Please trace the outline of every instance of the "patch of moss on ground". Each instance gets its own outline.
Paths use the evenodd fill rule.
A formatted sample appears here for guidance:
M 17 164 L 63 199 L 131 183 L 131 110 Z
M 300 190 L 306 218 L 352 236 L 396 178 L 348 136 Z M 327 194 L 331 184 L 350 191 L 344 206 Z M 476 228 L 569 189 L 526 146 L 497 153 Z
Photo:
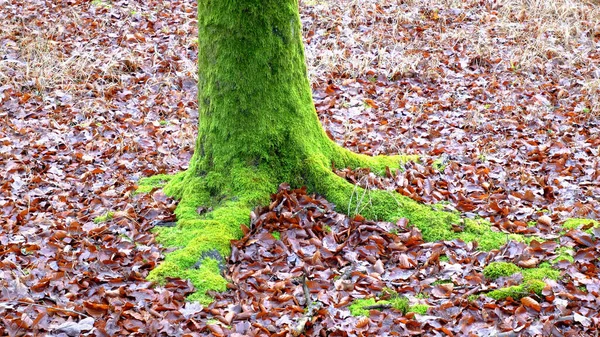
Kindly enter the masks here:
M 533 280 L 540 280 L 547 279 L 558 280 L 560 276 L 560 271 L 553 269 L 549 267 L 541 267 L 537 268 L 523 269 L 522 272 L 524 283 Z
M 426 314 L 429 307 L 429 305 L 423 304 L 416 304 L 409 307 L 407 312 L 413 312 L 417 314 L 425 315 Z
M 525 296 L 531 292 L 539 293 L 545 287 L 544 279 L 549 279 L 556 280 L 560 278 L 560 271 L 551 268 L 549 263 L 543 263 L 537 268 L 528 268 L 524 269 L 519 267 L 512 263 L 504 262 L 493 262 L 484 268 L 483 275 L 489 279 L 494 280 L 500 277 L 507 277 L 517 273 L 521 273 L 523 277 L 523 283 L 519 285 L 505 288 L 498 289 L 488 293 L 487 296 L 496 299 L 503 299 L 509 297 L 517 300 Z
M 280 232 L 275 231 L 271 233 L 273 237 L 277 240 L 280 240 L 281 235 Z
M 442 173 L 444 172 L 446 167 L 448 166 L 448 162 L 443 158 L 438 158 L 434 160 L 432 164 L 432 168 L 436 171 Z
M 188 268 L 179 266 L 175 261 L 162 261 L 161 268 L 154 269 L 152 273 L 148 276 L 148 280 L 156 282 L 165 285 L 165 277 L 177 277 L 190 280 L 196 289 L 209 289 L 222 292 L 226 290 L 227 281 L 221 276 L 218 261 L 212 258 L 204 258 L 198 268 Z M 198 301 L 204 305 L 211 303 L 212 299 L 204 293 L 196 292 L 187 297 L 189 301 Z
M 396 295 L 388 300 L 383 300 L 377 301 L 373 298 L 363 299 L 356 299 L 350 304 L 349 308 L 351 315 L 356 316 L 369 316 L 369 310 L 373 310 L 365 308 L 376 305 L 389 305 L 393 308 L 400 311 L 404 314 L 409 310 L 409 303 L 408 299 L 403 296 Z
M 574 256 L 573 258 L 574 250 L 568 247 L 558 247 L 555 252 L 555 253 L 559 255 L 554 259 L 553 258 L 552 263 L 557 263 L 564 260 L 568 261 L 572 263 L 574 262 Z
M 521 272 L 521 268 L 512 263 L 506 262 L 493 262 L 486 266 L 483 271 L 483 275 L 488 279 L 494 280 L 500 277 L 507 277 L 517 273 Z
M 443 284 L 449 284 L 450 282 L 450 284 L 454 283 L 450 280 L 444 279 L 440 279 L 442 280 L 437 280 L 431 283 L 432 286 Z
M 140 179 L 138 183 L 138 187 L 134 194 L 148 193 L 156 188 L 161 188 L 171 180 L 175 176 L 173 175 L 159 174 L 157 175 Z
M 537 280 L 530 280 L 520 285 L 516 286 L 507 287 L 495 290 L 490 292 L 485 295 L 496 300 L 506 299 L 510 297 L 514 299 L 514 300 L 518 300 L 533 293 L 540 295 L 542 291 L 546 285 L 543 281 Z
M 570 218 L 565 221 L 562 226 L 564 229 L 569 230 L 576 229 L 582 226 L 591 224 L 593 226 L 590 228 L 584 231 L 590 234 L 591 234 L 593 230 L 593 228 L 598 227 L 600 226 L 600 222 L 599 222 L 595 220 L 582 218 Z
M 531 280 L 539 280 L 548 279 L 557 280 L 560 276 L 560 271 L 551 268 L 549 263 L 543 263 L 537 268 L 521 268 L 512 263 L 506 262 L 493 262 L 484 268 L 483 273 L 486 278 L 494 280 L 500 277 L 507 277 L 517 273 L 521 273 L 525 282 Z
M 351 304 L 349 307 L 350 312 L 352 316 L 369 316 L 369 310 L 363 308 L 366 307 L 373 306 L 376 302 L 374 298 L 369 298 L 367 299 L 355 299 Z
M 114 212 L 110 211 L 93 219 L 95 220 L 92 221 L 97 224 L 109 221 L 113 219 L 114 217 Z

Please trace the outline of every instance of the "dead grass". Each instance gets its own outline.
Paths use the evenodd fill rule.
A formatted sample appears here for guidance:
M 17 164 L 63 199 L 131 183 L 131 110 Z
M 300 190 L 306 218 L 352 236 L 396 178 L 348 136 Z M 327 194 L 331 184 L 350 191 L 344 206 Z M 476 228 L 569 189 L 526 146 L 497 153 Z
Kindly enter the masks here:
M 425 1 L 377 0 L 346 0 L 322 2 L 305 0 L 303 6 L 312 6 L 314 13 L 334 9 L 341 14 L 332 17 L 324 33 L 314 34 L 326 36 L 323 41 L 309 44 L 306 49 L 307 60 L 312 78 L 319 78 L 330 73 L 337 73 L 352 77 L 364 76 L 369 73 L 381 74 L 389 77 L 419 72 L 434 77 L 438 76 L 437 68 L 444 57 L 441 46 L 456 46 L 465 50 L 474 51 L 483 59 L 502 59 L 504 69 L 498 67 L 494 71 L 518 70 L 524 72 L 550 71 L 557 77 L 573 78 L 575 69 L 580 72 L 577 81 L 587 93 L 592 111 L 598 112 L 600 98 L 598 92 L 598 72 L 592 71 L 598 67 L 588 56 L 597 51 L 598 43 L 593 41 L 600 33 L 600 6 L 592 1 L 584 0 L 500 0 L 491 2 L 440 0 Z M 430 25 L 423 33 L 423 39 L 407 35 L 407 27 Z M 305 33 L 318 28 L 309 18 L 305 17 Z

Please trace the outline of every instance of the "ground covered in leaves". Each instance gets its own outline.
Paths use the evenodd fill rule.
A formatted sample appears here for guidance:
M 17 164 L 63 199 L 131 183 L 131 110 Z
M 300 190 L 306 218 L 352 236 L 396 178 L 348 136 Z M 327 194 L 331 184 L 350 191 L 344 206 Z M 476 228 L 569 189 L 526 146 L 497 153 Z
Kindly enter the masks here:
M 530 244 L 512 242 L 498 250 L 482 253 L 475 244 L 456 241 L 426 243 L 406 219 L 394 224 L 344 217 L 344 205 L 330 205 L 325 199 L 282 186 L 270 206 L 256 209 L 242 239 L 233 243 L 233 255 L 224 270 L 230 289 L 207 308 L 184 300 L 193 289 L 186 280 L 172 280 L 161 287 L 144 280 L 164 254 L 149 230 L 154 226 L 171 222 L 175 203 L 158 191 L 136 195 L 136 181 L 142 177 L 185 170 L 193 148 L 197 118 L 196 87 L 196 10 L 194 1 L 29 1 L 0 0 L 0 163 L 0 278 L 0 335 L 101 336 L 288 335 L 331 335 L 568 336 L 597 335 L 600 322 L 599 231 L 590 220 L 575 222 L 568 231 L 562 225 L 569 218 L 599 219 L 600 207 L 600 17 L 598 4 L 591 1 L 427 1 L 303 1 L 301 8 L 307 57 L 317 110 L 328 133 L 341 144 L 356 151 L 372 154 L 404 152 L 423 155 L 421 163 L 409 163 L 404 171 L 377 178 L 367 171 L 337 168 L 337 173 L 365 187 L 395 190 L 420 201 L 491 220 L 495 230 L 538 236 Z M 560 273 L 556 280 L 546 279 L 542 290 L 514 293 L 514 298 L 495 300 L 485 294 L 523 282 L 526 272 L 492 278 L 483 270 L 493 262 L 511 262 L 523 270 L 549 263 Z M 362 298 L 371 303 L 367 309 L 354 310 Z M 407 301 L 406 306 L 391 305 L 399 299 Z M 557 247 L 565 254 L 557 260 Z

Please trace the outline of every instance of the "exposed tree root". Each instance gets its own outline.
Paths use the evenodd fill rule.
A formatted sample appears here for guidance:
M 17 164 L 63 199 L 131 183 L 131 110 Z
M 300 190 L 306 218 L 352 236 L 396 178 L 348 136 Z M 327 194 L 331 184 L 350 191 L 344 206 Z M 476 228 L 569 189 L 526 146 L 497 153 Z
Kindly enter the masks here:
M 169 181 L 164 188 L 165 193 L 180 200 L 176 211 L 177 225 L 173 227 L 159 227 L 155 229 L 158 241 L 167 247 L 178 248 L 166 255 L 165 260 L 150 273 L 149 279 L 161 283 L 168 277 L 178 277 L 191 280 L 197 291 L 189 298 L 208 304 L 211 300 L 206 291 L 225 291 L 227 283 L 222 274 L 226 259 L 230 252 L 230 241 L 241 238 L 240 224 L 248 224 L 250 212 L 254 207 L 268 202 L 270 194 L 275 192 L 279 183 L 296 178 L 295 183 L 307 185 L 311 191 L 322 195 L 337 206 L 339 212 L 351 215 L 359 214 L 370 219 L 394 222 L 404 217 L 421 230 L 425 241 L 451 240 L 457 238 L 467 241 L 477 240 L 481 248 L 487 250 L 499 247 L 508 240 L 505 234 L 491 231 L 489 223 L 483 220 L 462 219 L 459 213 L 439 211 L 394 192 L 366 190 L 350 183 L 332 172 L 331 167 L 334 163 L 349 167 L 369 167 L 373 172 L 384 174 L 386 170 L 399 168 L 408 160 L 415 160 L 415 157 L 399 156 L 386 156 L 372 157 L 356 154 L 335 145 L 325 151 L 329 155 L 319 154 L 310 156 L 291 172 L 282 172 L 268 166 L 247 167 L 241 164 L 232 166 L 228 172 L 221 174 L 214 172 L 202 173 L 198 167 L 192 167 L 187 171 L 171 177 L 161 176 L 160 181 Z M 151 178 L 139 184 L 155 184 L 158 179 Z M 458 227 L 462 227 L 461 233 L 452 229 Z M 152 190 L 146 185 L 145 190 Z

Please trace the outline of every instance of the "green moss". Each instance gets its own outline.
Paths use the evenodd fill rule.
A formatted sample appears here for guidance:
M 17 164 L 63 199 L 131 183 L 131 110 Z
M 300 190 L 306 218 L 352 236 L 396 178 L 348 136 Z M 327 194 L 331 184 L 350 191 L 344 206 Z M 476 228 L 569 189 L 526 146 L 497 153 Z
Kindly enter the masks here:
M 441 280 L 437 280 L 430 284 L 433 286 L 443 284 L 445 284 L 454 283 L 450 280 L 443 279 Z
M 505 234 L 492 231 L 488 221 L 463 219 L 458 213 L 434 209 L 394 192 L 365 190 L 355 186 L 333 173 L 331 167 L 369 168 L 380 176 L 388 170 L 401 169 L 404 162 L 418 160 L 418 156 L 369 156 L 354 153 L 337 145 L 326 136 L 315 111 L 304 59 L 300 19 L 296 0 L 281 0 L 265 4 L 257 2 L 205 1 L 198 1 L 198 45 L 211 48 L 198 48 L 198 86 L 199 114 L 198 136 L 193 156 L 186 171 L 172 176 L 162 175 L 140 180 L 140 192 L 163 186 L 164 193 L 180 201 L 175 212 L 178 222 L 175 228 L 156 228 L 157 240 L 165 245 L 179 248 L 167 254 L 163 263 L 150 273 L 149 279 L 162 282 L 168 277 L 181 277 L 191 279 L 197 291 L 189 298 L 207 302 L 206 290 L 222 291 L 226 282 L 210 262 L 213 251 L 225 257 L 230 251 L 230 240 L 241 237 L 240 224 L 248 224 L 250 211 L 256 206 L 268 204 L 270 194 L 275 193 L 279 184 L 285 182 L 296 187 L 307 185 L 311 193 L 320 193 L 347 215 L 361 214 L 369 219 L 395 222 L 401 218 L 410 218 L 410 224 L 419 227 L 426 241 L 451 240 L 477 241 L 481 249 L 499 248 L 508 240 Z M 403 300 L 399 299 L 392 305 L 402 307 Z M 456 226 L 464 226 L 463 232 L 454 232 Z M 211 212 L 199 214 L 199 206 Z
M 592 225 L 592 227 L 586 230 L 586 232 L 591 234 L 593 232 L 593 228 L 598 227 L 600 226 L 600 222 L 596 221 L 596 220 L 580 218 L 571 218 L 569 219 L 568 219 L 564 222 L 562 227 L 567 230 L 576 229 L 582 226 L 587 225 Z
M 517 273 L 521 272 L 521 268 L 512 263 L 504 262 L 493 262 L 486 266 L 483 271 L 483 275 L 488 279 L 494 280 L 500 277 L 507 277 Z
M 550 279 L 555 280 L 559 279 L 560 275 L 560 271 L 546 267 L 541 268 L 537 268 L 523 269 L 522 271 L 524 283 L 531 280 L 537 280 Z
M 467 299 L 469 302 L 473 302 L 477 300 L 479 297 L 479 295 L 473 294 L 474 295 L 469 295 L 467 298 Z
M 281 236 L 280 232 L 275 231 L 271 233 L 273 237 L 277 240 L 280 240 Z
M 533 293 L 540 295 L 542 291 L 546 286 L 544 282 L 539 280 L 531 280 L 529 281 L 517 286 L 514 286 L 498 289 L 488 293 L 487 296 L 496 300 L 505 299 L 509 297 L 513 298 L 514 300 L 518 300 Z
M 110 211 L 93 219 L 95 220 L 92 221 L 97 224 L 105 222 L 112 220 L 114 216 L 114 212 Z
M 429 306 L 430 305 L 422 304 L 416 304 L 409 307 L 407 312 L 413 312 L 417 314 L 425 315 L 427 313 Z
M 212 258 L 204 258 L 201 262 L 200 266 L 196 269 L 195 268 L 183 267 L 177 264 L 177 261 L 165 261 L 152 270 L 147 279 L 164 285 L 167 277 L 189 279 L 197 290 L 194 294 L 190 295 L 188 299 L 194 301 L 199 301 L 203 304 L 208 304 L 213 300 L 206 294 L 206 290 L 222 291 L 226 290 L 227 281 L 221 276 L 218 261 Z
M 319 182 L 308 186 L 314 191 L 326 195 L 328 200 L 337 205 L 339 211 L 350 215 L 360 214 L 369 219 L 380 220 L 394 222 L 401 218 L 408 218 L 411 224 L 419 228 L 425 241 L 430 242 L 445 240 L 461 239 L 468 242 L 477 241 L 481 249 L 486 250 L 498 248 L 507 242 L 506 234 L 492 231 L 488 221 L 481 219 L 474 220 L 468 219 L 461 219 L 460 214 L 453 212 L 448 212 L 436 210 L 429 206 L 421 204 L 409 198 L 394 192 L 362 189 L 349 183 L 344 179 L 336 175 L 332 175 L 328 167 L 323 164 L 322 158 L 315 156 L 306 162 L 310 172 L 309 181 Z M 458 233 L 453 230 L 453 225 L 464 224 L 464 230 Z
M 443 173 L 448 164 L 443 158 L 438 158 L 434 160 L 432 164 L 432 168 L 438 172 Z
M 366 307 L 375 305 L 376 302 L 374 298 L 369 298 L 367 299 L 355 299 L 351 304 L 349 307 L 350 312 L 352 316 L 369 316 L 369 310 L 363 308 Z
M 159 174 L 157 175 L 140 179 L 138 183 L 138 187 L 135 192 L 135 194 L 148 193 L 156 188 L 161 188 L 174 177 L 173 175 Z
M 363 299 L 356 299 L 350 304 L 349 308 L 351 315 L 356 316 L 369 316 L 369 309 L 364 308 L 375 305 L 391 305 L 391 307 L 402 312 L 403 314 L 406 313 L 409 308 L 408 300 L 402 296 L 396 296 L 396 297 L 386 300 L 377 301 L 373 298 Z
M 512 263 L 504 262 L 493 262 L 484 268 L 483 273 L 486 278 L 494 280 L 500 277 L 507 277 L 517 273 L 521 273 L 523 277 L 524 283 L 533 280 L 542 280 L 547 278 L 557 280 L 560 276 L 560 271 L 553 269 L 547 264 L 543 264 L 536 268 L 529 268 L 523 269 Z
M 408 310 L 409 306 L 409 302 L 408 299 L 403 296 L 399 296 L 394 298 L 390 299 L 390 303 L 394 309 L 401 311 L 404 315 Z
M 568 247 L 558 247 L 555 253 L 559 255 L 551 262 L 554 263 L 554 264 L 564 260 L 568 261 L 572 263 L 574 262 L 574 256 L 573 258 L 574 250 Z
M 443 200 L 431 205 L 432 208 L 438 211 L 443 211 L 446 207 L 446 206 L 451 204 L 449 203 L 451 202 Z

